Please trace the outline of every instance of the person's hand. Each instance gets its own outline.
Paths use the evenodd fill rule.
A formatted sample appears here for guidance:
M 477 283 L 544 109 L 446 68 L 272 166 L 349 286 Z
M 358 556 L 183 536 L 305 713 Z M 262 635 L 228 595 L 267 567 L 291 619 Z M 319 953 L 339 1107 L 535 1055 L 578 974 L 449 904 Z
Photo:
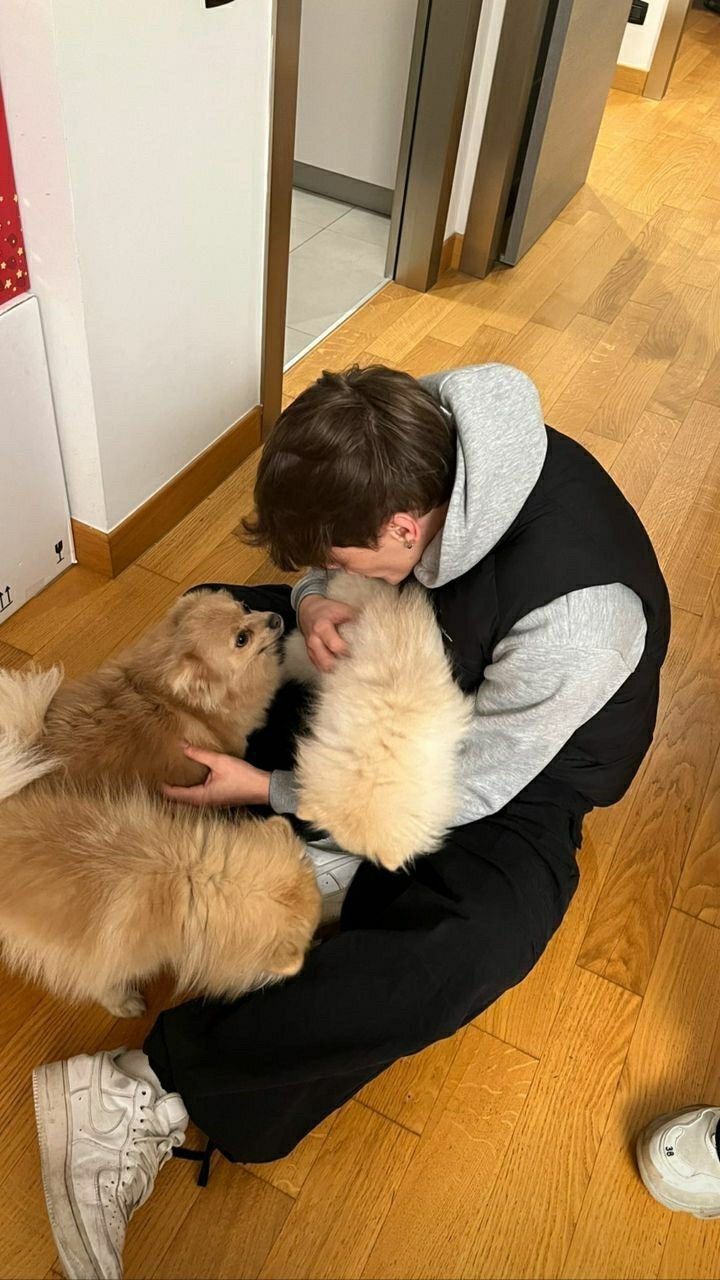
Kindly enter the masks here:
M 341 624 L 350 621 L 356 617 L 356 610 L 350 606 L 341 602 L 331 600 L 319 594 L 309 594 L 301 600 L 298 612 L 298 623 L 304 637 L 309 658 L 317 669 L 323 672 L 331 671 L 337 658 L 347 656 L 350 652 L 347 644 L 340 635 L 338 628 Z
M 241 759 L 212 751 L 184 745 L 185 756 L 209 768 L 208 776 L 202 784 L 187 787 L 164 785 L 163 792 L 167 798 L 189 805 L 222 807 L 240 805 L 268 805 L 269 798 L 270 773 L 258 769 Z

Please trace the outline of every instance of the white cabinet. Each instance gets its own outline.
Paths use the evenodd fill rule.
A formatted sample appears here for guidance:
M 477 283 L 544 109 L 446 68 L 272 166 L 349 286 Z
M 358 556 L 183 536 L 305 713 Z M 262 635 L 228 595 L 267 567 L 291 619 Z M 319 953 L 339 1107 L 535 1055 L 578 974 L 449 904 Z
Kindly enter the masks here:
M 3 621 L 74 561 L 68 505 L 37 299 L 32 294 L 0 312 L 0 641 Z

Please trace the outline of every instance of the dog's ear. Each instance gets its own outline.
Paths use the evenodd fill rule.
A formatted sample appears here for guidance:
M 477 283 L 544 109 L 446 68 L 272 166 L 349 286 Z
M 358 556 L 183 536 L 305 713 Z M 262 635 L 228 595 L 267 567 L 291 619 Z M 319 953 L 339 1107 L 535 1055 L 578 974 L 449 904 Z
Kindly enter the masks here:
M 268 967 L 269 972 L 278 976 L 292 976 L 298 973 L 303 965 L 305 953 L 303 949 L 291 940 L 285 940 L 277 946 L 270 959 Z
M 200 707 L 206 711 L 213 711 L 217 708 L 218 697 L 212 672 L 208 666 L 197 653 L 187 652 L 176 659 L 167 676 L 167 683 L 172 693 L 181 701 L 191 706 Z
M 171 607 L 168 614 L 168 619 L 177 625 L 186 615 L 197 601 L 197 593 L 192 593 L 183 595 L 176 600 Z

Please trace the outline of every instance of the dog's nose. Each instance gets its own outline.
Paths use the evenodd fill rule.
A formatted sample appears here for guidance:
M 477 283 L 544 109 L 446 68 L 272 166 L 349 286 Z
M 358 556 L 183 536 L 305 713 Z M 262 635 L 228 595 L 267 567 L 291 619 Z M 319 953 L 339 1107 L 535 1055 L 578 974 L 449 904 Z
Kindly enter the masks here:
M 284 630 L 284 625 L 282 617 L 278 614 L 272 612 L 269 616 L 267 625 L 271 630 L 276 631 L 280 634 L 282 634 Z

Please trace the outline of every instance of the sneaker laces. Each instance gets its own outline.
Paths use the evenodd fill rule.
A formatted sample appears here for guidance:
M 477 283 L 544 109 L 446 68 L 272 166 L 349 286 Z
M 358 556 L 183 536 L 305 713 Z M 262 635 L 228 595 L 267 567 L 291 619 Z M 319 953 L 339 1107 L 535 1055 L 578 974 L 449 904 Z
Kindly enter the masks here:
M 118 1189 L 124 1193 L 120 1199 L 121 1207 L 126 1223 L 132 1215 L 150 1196 L 158 1173 L 172 1155 L 173 1148 L 180 1146 L 184 1135 L 168 1127 L 163 1131 L 158 1132 L 134 1130 L 132 1142 L 124 1153 L 125 1165 Z M 145 1124 L 145 1115 L 151 1116 L 154 1122 L 162 1121 L 157 1108 L 147 1104 L 140 1104 L 140 1123 Z

